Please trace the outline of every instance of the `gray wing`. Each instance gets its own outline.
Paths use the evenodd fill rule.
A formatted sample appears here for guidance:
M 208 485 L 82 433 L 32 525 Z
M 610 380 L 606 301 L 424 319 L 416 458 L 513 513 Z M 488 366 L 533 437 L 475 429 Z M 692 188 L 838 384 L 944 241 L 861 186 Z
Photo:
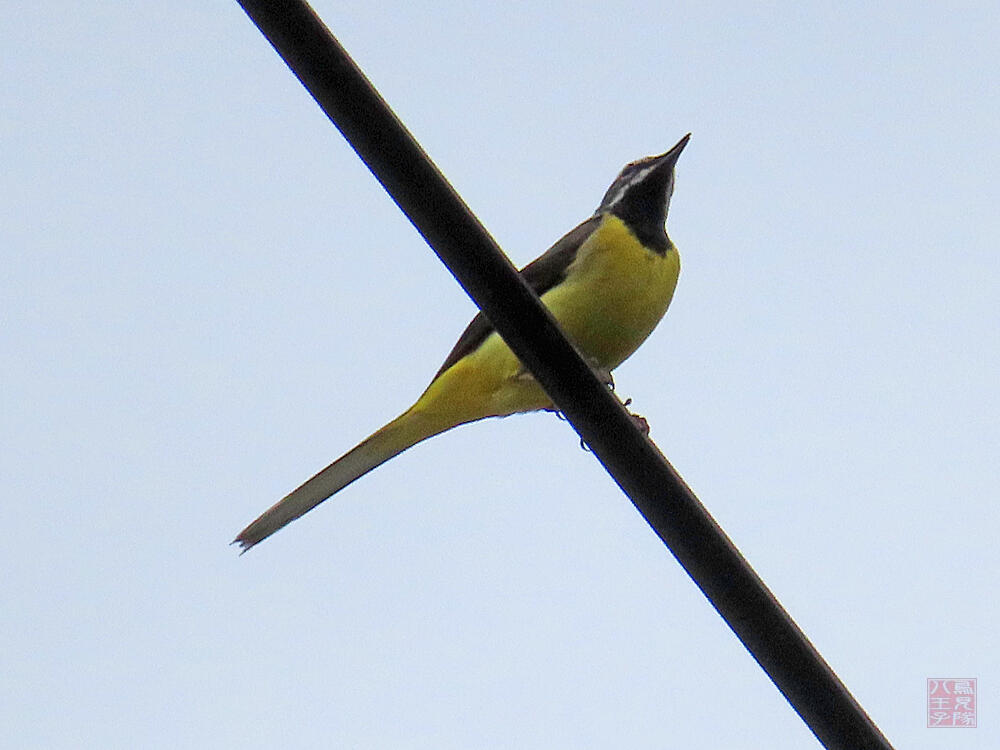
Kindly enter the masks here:
M 561 282 L 565 277 L 566 271 L 575 258 L 579 248 L 601 220 L 601 216 L 595 215 L 579 225 L 565 235 L 543 254 L 520 270 L 520 274 L 537 295 L 540 296 Z M 488 336 L 495 330 L 491 321 L 480 311 L 466 328 L 434 377 L 434 380 L 458 361 L 479 347 Z

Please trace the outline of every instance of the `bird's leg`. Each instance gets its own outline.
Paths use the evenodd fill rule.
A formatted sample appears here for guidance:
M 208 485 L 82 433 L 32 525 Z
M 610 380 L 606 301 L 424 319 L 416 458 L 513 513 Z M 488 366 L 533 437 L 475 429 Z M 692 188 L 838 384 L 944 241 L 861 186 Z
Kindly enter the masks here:
M 594 361 L 590 360 L 589 364 L 597 377 L 611 390 L 614 391 L 615 385 L 611 370 L 598 364 Z
M 610 390 L 614 391 L 615 387 L 614 379 L 611 370 L 598 364 L 594 360 L 589 360 L 592 369 L 595 374 Z M 649 434 L 650 428 L 647 420 L 642 416 L 629 412 L 630 416 L 638 429 L 645 435 Z M 586 443 L 582 437 L 580 440 L 580 448 L 588 452 L 592 452 L 590 448 Z M 560 410 L 552 409 L 558 418 L 565 421 L 566 417 Z M 630 397 L 622 403 L 626 408 L 632 403 L 632 399 Z

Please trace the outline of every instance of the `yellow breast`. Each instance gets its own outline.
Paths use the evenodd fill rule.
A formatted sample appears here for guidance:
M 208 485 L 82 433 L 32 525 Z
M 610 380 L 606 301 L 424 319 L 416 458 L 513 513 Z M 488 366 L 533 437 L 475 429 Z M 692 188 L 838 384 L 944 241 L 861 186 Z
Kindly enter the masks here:
M 675 290 L 680 268 L 679 255 L 672 245 L 664 256 L 645 248 L 621 220 L 609 214 L 581 247 L 563 282 L 541 297 L 569 336 L 583 353 L 601 367 L 613 369 L 633 353 L 649 335 L 666 312 Z

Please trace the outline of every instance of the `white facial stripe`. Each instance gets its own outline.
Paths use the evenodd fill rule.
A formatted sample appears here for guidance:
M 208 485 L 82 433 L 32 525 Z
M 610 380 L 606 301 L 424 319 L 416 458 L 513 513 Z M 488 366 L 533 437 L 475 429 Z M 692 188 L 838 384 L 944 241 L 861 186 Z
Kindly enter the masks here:
M 603 204 L 605 208 L 610 208 L 620 202 L 626 193 L 632 186 L 641 182 L 654 170 L 659 166 L 657 162 L 638 170 L 630 175 L 627 180 L 621 183 L 614 194 Z
M 621 185 L 610 199 L 606 200 L 603 205 L 604 208 L 609 208 L 620 202 L 624 195 L 627 188 L 627 185 Z
M 640 182 L 659 165 L 655 163 L 638 171 L 631 176 L 628 184 L 631 185 Z

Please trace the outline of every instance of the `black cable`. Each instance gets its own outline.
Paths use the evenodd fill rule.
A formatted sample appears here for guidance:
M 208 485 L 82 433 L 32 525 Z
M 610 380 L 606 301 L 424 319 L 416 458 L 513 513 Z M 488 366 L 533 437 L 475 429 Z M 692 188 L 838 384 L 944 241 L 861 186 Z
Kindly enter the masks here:
M 242 0 L 240 4 L 402 210 L 581 435 L 597 457 L 825 747 L 848 750 L 891 749 L 890 744 L 660 452 L 636 426 L 616 397 L 604 386 L 561 333 L 557 325 L 496 244 L 310 7 L 299 0 Z

